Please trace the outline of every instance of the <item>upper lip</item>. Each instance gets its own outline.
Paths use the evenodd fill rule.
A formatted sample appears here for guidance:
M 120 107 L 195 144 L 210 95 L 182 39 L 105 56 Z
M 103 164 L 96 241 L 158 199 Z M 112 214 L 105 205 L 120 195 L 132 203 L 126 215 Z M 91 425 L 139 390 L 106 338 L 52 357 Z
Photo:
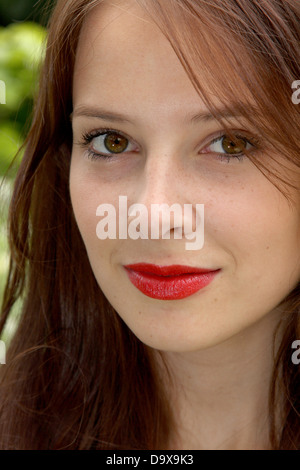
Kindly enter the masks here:
M 211 272 L 217 270 L 215 269 L 197 268 L 197 267 L 175 264 L 177 265 L 158 265 L 147 263 L 138 263 L 136 264 L 129 264 L 124 266 L 125 268 L 130 269 L 137 272 L 148 274 L 152 274 L 160 276 L 173 276 L 187 274 L 198 274 Z

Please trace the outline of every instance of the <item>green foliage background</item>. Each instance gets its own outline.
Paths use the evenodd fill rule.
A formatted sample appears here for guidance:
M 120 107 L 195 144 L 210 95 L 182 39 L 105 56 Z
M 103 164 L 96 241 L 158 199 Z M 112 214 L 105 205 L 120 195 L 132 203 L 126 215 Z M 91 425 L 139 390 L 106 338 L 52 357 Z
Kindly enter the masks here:
M 38 84 L 38 71 L 42 55 L 43 45 L 46 35 L 43 27 L 33 22 L 23 22 L 25 23 L 14 24 L 0 28 L 0 79 L 6 84 L 6 104 L 1 104 L 0 141 L 0 174 L 4 175 L 13 157 L 23 140 L 30 121 L 33 97 Z
M 15 157 L 21 145 L 30 126 L 33 100 L 38 88 L 39 69 L 43 56 L 46 37 L 46 29 L 42 24 L 49 15 L 50 2 L 31 0 L 0 0 L 0 79 L 5 85 L 5 104 L 0 104 L 0 307 L 2 302 L 3 292 L 7 274 L 8 266 L 7 220 L 8 208 L 14 179 L 22 153 L 22 151 Z M 14 316 L 3 339 L 7 339 L 15 321 Z M 46 5 L 49 10 L 42 11 Z M 13 164 L 8 172 L 8 167 Z

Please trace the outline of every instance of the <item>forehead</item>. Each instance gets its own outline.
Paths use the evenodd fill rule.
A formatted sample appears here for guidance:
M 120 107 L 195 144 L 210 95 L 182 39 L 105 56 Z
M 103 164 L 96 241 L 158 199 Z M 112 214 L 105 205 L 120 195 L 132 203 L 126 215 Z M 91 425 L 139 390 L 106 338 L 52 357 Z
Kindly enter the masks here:
M 251 94 L 241 77 L 236 52 L 223 46 L 218 46 L 209 28 L 200 28 L 199 22 L 190 27 L 190 18 L 185 18 L 185 23 L 188 27 L 188 32 L 181 37 L 180 46 L 192 72 L 196 79 L 196 86 L 180 61 L 169 41 L 156 24 L 157 17 L 153 20 L 138 3 L 138 0 L 117 0 L 112 3 L 106 0 L 91 11 L 85 20 L 80 34 L 76 57 L 73 81 L 73 107 L 99 107 L 131 116 L 132 121 L 138 121 L 148 128 L 156 121 L 179 124 L 189 122 L 191 117 L 213 109 L 218 116 L 220 110 L 228 110 L 228 116 L 242 116 L 239 110 L 241 103 L 247 104 L 247 117 L 253 101 Z M 182 17 L 174 14 L 175 29 L 180 30 Z M 227 53 L 232 55 L 234 64 L 227 65 Z M 201 35 L 207 39 L 206 46 L 201 39 Z M 243 61 L 247 61 L 247 55 L 243 52 Z M 198 83 L 202 87 L 199 93 Z M 194 47 L 190 48 L 191 40 Z M 248 119 L 244 114 L 243 119 Z
M 93 10 L 86 19 L 81 32 L 76 57 L 73 85 L 73 97 L 75 106 L 80 101 L 92 105 L 96 103 L 90 102 L 100 97 L 101 101 L 115 97 L 128 107 L 134 101 L 138 101 L 141 106 L 146 102 L 155 109 L 162 109 L 166 103 L 171 103 L 174 110 L 182 108 L 183 103 L 191 107 L 197 100 L 199 108 L 199 97 L 185 71 L 167 39 L 141 8 L 133 2 L 124 2 L 113 5 L 104 3 Z

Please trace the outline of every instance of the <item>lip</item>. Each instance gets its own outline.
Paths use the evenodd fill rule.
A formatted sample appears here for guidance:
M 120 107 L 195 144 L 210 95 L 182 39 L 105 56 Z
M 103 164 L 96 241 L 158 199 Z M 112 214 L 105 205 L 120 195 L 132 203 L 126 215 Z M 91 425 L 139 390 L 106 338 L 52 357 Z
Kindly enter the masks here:
M 131 283 L 144 294 L 149 297 L 162 300 L 179 300 L 190 296 L 197 292 L 211 283 L 220 269 L 214 270 L 181 265 L 176 265 L 164 266 L 144 263 L 124 265 Z

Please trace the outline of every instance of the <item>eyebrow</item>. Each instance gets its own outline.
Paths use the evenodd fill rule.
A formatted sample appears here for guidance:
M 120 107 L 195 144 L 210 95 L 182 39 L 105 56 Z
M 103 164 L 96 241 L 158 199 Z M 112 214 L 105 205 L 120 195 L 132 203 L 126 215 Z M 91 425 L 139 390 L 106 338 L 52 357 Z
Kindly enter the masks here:
M 133 122 L 127 117 L 121 114 L 114 112 L 110 112 L 104 109 L 100 108 L 87 107 L 87 106 L 82 105 L 80 106 L 79 106 L 71 113 L 70 118 L 72 119 L 75 117 L 81 116 L 106 120 L 118 122 L 131 123 Z
M 247 108 L 248 115 L 259 112 L 255 106 L 237 104 L 232 106 L 231 109 L 225 107 L 219 108 L 214 108 L 214 113 L 206 111 L 191 115 L 191 114 L 185 116 L 184 122 L 196 123 L 201 122 L 207 122 L 221 118 L 225 118 L 225 119 L 245 116 L 245 108 Z M 79 105 L 71 114 L 70 117 L 71 121 L 75 117 L 84 116 L 82 117 L 96 118 L 113 122 L 126 123 L 134 124 L 133 122 L 128 116 L 115 112 L 111 112 L 101 108 L 96 108 L 83 105 Z

